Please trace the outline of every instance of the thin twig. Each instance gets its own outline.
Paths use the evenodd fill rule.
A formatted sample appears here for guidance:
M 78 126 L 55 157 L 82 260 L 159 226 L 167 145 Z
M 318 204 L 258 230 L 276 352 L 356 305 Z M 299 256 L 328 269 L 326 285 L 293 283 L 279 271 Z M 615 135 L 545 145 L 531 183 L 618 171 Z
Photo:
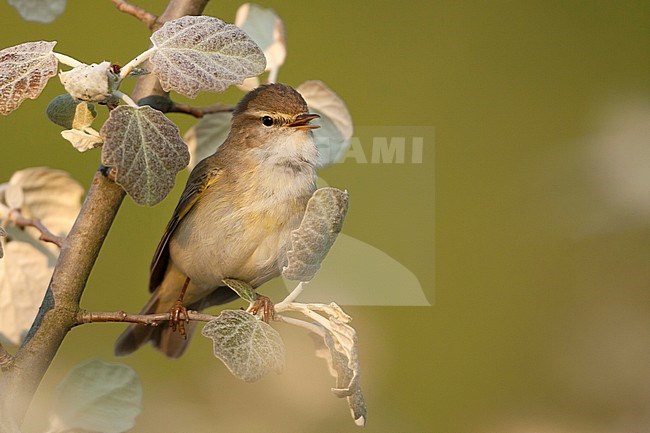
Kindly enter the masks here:
M 83 63 L 67 55 L 66 55 L 59 53 L 54 52 L 52 53 L 59 62 L 71 67 L 74 68 L 83 64 Z
M 172 317 L 170 312 L 165 313 L 147 314 L 128 314 L 123 311 L 113 312 L 98 312 L 80 311 L 77 315 L 76 325 L 80 325 L 89 323 L 104 322 L 122 322 L 135 323 L 144 325 L 157 326 L 161 322 L 170 321 Z M 194 311 L 188 311 L 188 317 L 190 321 L 199 321 L 208 322 L 215 319 L 216 316 L 201 313 Z M 185 320 L 184 314 L 181 311 L 181 319 Z
M 113 95 L 119 98 L 129 105 L 130 106 L 134 108 L 139 108 L 137 104 L 126 94 L 118 90 L 113 90 Z
M 7 370 L 13 365 L 14 361 L 14 357 L 9 353 L 6 350 L 2 345 L 0 342 L 0 369 L 1 371 L 5 371 Z
M 60 248 L 62 248 L 63 238 L 55 235 L 47 229 L 39 219 L 35 218 L 26 218 L 21 214 L 20 210 L 14 209 L 9 214 L 9 220 L 15 223 L 19 228 L 23 229 L 26 227 L 34 227 L 41 233 L 39 240 L 46 242 L 50 242 L 56 245 Z
M 225 112 L 231 112 L 234 110 L 234 106 L 223 104 L 218 103 L 213 105 L 202 107 L 196 107 L 186 104 L 172 102 L 172 105 L 168 112 L 182 113 L 189 114 L 197 118 L 200 118 L 207 114 Z
M 140 54 L 130 61 L 125 65 L 121 67 L 119 77 L 120 82 L 130 74 L 133 70 L 133 69 L 146 61 L 156 52 L 157 48 L 152 47 Z
M 277 315 L 276 318 L 278 321 L 302 327 L 324 338 L 325 332 L 323 327 L 312 322 L 309 322 L 291 317 L 279 315 Z
M 124 0 L 111 0 L 119 11 L 125 13 L 134 17 L 144 23 L 147 27 L 151 29 L 159 17 L 138 6 L 131 4 Z
M 283 301 L 279 303 L 275 304 L 275 310 L 278 312 L 284 311 L 287 306 L 295 301 L 297 297 L 301 294 L 308 282 L 302 280 Z

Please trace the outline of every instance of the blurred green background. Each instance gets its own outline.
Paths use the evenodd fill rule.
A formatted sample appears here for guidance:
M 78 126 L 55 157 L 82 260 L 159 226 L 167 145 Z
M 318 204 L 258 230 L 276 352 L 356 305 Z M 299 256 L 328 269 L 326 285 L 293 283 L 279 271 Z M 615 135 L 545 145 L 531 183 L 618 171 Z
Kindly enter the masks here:
M 433 127 L 436 133 L 425 137 L 422 164 L 361 164 L 349 159 L 319 173 L 330 185 L 350 190 L 351 206 L 343 232 L 390 255 L 417 277 L 432 307 L 346 306 L 359 333 L 362 382 L 369 410 L 367 432 L 526 433 L 647 431 L 650 420 L 650 95 L 650 5 L 647 1 L 348 2 L 301 3 L 275 0 L 263 4 L 282 15 L 287 29 L 288 57 L 278 79 L 295 86 L 308 79 L 322 79 L 347 102 L 366 153 L 370 156 L 373 130 Z M 144 382 L 145 406 L 134 432 L 357 432 L 345 403 L 329 391 L 334 384 L 323 361 L 314 357 L 312 341 L 300 330 L 282 326 L 288 353 L 285 372 L 250 385 L 236 380 L 211 354 L 211 342 L 198 335 L 186 356 L 172 363 L 148 347 L 121 361 L 135 367 Z M 140 208 L 127 198 L 102 252 L 83 299 L 84 309 L 137 311 L 147 298 L 148 263 L 188 174 L 183 171 L 171 196 L 155 208 Z M 0 2 L 0 48 L 32 40 L 58 40 L 57 50 L 88 62 L 108 60 L 124 64 L 148 46 L 148 30 L 133 18 L 119 14 L 108 0 L 88 2 L 70 1 L 64 15 L 49 25 L 24 22 L 6 2 Z M 25 102 L 18 111 L 1 120 L 0 182 L 21 168 L 44 165 L 66 170 L 87 187 L 99 160 L 99 152 L 78 153 L 58 135 L 61 129 L 45 120 L 45 106 L 63 88 L 53 79 L 39 99 Z M 31 409 L 24 432 L 43 432 L 52 390 L 71 367 L 93 356 L 113 362 L 112 344 L 125 325 L 99 323 L 72 330 L 61 349 Z M 205 13 L 233 22 L 238 1 L 214 1 Z M 202 95 L 196 103 L 235 102 L 242 94 L 234 88 L 222 96 Z M 260 291 L 280 300 L 284 288 L 277 281 Z M 155 13 L 161 13 L 164 1 L 135 1 Z M 185 131 L 194 121 L 186 116 L 171 115 Z M 375 275 L 360 275 L 370 280 L 386 271 L 377 266 Z

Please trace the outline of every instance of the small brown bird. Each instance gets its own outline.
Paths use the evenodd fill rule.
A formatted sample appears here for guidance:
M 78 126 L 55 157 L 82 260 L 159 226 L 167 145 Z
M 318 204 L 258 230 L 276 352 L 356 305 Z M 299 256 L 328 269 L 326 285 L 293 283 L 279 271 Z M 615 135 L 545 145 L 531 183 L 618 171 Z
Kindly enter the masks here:
M 179 306 L 179 298 L 189 309 L 198 310 L 235 300 L 238 296 L 221 281 L 227 278 L 242 280 L 255 288 L 278 275 L 286 264 L 286 253 L 290 246 L 290 233 L 300 225 L 308 201 L 315 190 L 315 167 L 317 160 L 317 149 L 310 129 L 319 128 L 309 122 L 319 116 L 308 112 L 307 104 L 297 90 L 282 84 L 271 84 L 261 86 L 247 94 L 234 109 L 229 136 L 214 154 L 199 162 L 192 171 L 176 208 L 155 253 L 151 264 L 149 290 L 154 293 L 141 314 L 168 312 Z M 167 322 L 156 327 L 133 324 L 119 337 L 114 352 L 119 356 L 129 354 L 148 341 L 168 357 L 180 357 L 190 340 Z M 186 331 L 190 336 L 196 323 L 188 323 Z

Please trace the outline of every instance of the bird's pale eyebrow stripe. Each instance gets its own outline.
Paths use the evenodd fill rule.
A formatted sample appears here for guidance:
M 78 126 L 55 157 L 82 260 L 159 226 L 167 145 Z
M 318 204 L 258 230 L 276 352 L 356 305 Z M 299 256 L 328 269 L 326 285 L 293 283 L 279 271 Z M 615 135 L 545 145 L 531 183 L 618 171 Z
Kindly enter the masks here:
M 262 111 L 257 110 L 249 112 L 250 117 L 254 119 L 261 118 L 265 116 L 270 116 L 275 120 L 280 119 L 282 123 L 289 123 L 293 121 L 293 116 L 289 116 L 285 114 L 274 111 Z

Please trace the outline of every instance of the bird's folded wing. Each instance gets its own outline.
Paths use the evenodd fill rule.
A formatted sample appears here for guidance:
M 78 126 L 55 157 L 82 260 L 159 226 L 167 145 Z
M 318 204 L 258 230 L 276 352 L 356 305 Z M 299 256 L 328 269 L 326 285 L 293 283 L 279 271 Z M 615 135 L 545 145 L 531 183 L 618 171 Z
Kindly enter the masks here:
M 155 252 L 150 268 L 150 273 L 149 290 L 152 292 L 160 285 L 165 275 L 168 266 L 169 258 L 169 241 L 175 230 L 180 222 L 191 210 L 195 204 L 206 190 L 217 182 L 222 171 L 221 168 L 212 166 L 209 163 L 214 155 L 201 161 L 192 171 L 189 177 L 185 188 Z

